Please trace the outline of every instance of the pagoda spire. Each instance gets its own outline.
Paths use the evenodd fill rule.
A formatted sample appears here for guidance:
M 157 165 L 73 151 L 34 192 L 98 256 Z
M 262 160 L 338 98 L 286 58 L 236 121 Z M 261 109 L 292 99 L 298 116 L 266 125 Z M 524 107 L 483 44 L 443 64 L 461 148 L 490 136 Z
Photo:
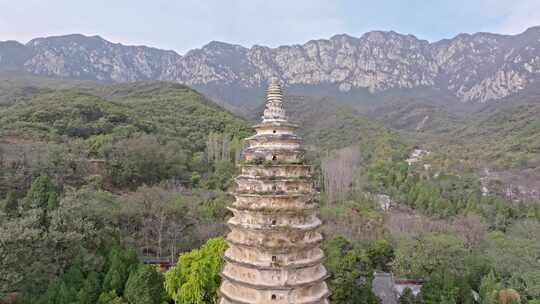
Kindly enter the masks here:
M 285 111 L 283 108 L 283 96 L 281 86 L 278 77 L 272 77 L 269 86 L 267 90 L 267 96 L 266 107 L 264 111 L 263 118 L 263 123 L 268 122 L 276 121 L 280 121 L 287 122 L 287 117 Z

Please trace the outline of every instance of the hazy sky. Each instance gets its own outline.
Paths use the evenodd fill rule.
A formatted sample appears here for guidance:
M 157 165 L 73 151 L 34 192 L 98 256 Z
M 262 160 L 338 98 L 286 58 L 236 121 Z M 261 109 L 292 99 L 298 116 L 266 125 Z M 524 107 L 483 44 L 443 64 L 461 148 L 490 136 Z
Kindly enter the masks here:
M 311 39 L 328 38 L 335 34 L 344 33 L 356 36 L 371 30 L 392 30 L 432 41 L 452 37 L 459 33 L 485 31 L 504 33 L 518 33 L 531 26 L 540 25 L 540 0 L 235 0 L 38 0 L 0 0 L 0 40 L 16 40 L 24 42 L 36 37 L 74 33 L 82 33 L 88 35 L 99 35 L 111 41 L 126 44 L 140 44 L 175 50 L 182 54 L 190 49 L 200 47 L 212 40 L 236 43 L 249 47 L 255 44 L 273 46 L 296 43 L 303 43 Z

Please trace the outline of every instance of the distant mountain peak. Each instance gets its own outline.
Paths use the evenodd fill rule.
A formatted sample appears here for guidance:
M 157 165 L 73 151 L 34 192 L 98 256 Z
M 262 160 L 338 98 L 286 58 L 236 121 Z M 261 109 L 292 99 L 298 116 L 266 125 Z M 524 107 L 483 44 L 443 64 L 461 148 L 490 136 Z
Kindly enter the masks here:
M 536 26 L 533 26 L 526 29 L 523 33 L 523 34 L 528 33 L 535 33 L 540 34 L 540 25 Z
M 358 38 L 345 33 L 341 33 L 343 34 L 337 34 L 332 36 L 329 40 L 357 40 Z M 323 41 L 326 39 L 319 39 L 319 41 Z M 314 41 L 318 41 L 316 40 L 311 40 Z
M 80 34 L 37 38 L 24 45 L 17 45 L 12 42 L 0 42 L 0 68 L 15 68 L 34 74 L 99 80 L 113 82 L 128 82 L 142 80 L 163 80 L 198 86 L 213 85 L 238 85 L 245 88 L 261 88 L 271 76 L 278 75 L 285 85 L 333 85 L 343 92 L 355 88 L 367 88 L 372 94 L 390 89 L 409 89 L 429 87 L 449 92 L 463 101 L 475 101 L 484 102 L 505 97 L 520 91 L 540 80 L 540 25 L 513 36 L 487 33 L 461 34 L 453 38 L 431 43 L 411 35 L 402 34 L 392 31 L 370 31 L 357 38 L 346 34 L 335 35 L 328 39 L 311 40 L 302 45 L 286 45 L 273 48 L 258 45 L 248 48 L 240 45 L 217 41 L 213 41 L 182 56 L 174 52 L 139 46 L 129 46 L 110 42 L 98 36 L 87 36 Z
M 222 52 L 234 52 L 234 51 L 238 52 L 242 52 L 248 49 L 240 45 L 227 43 L 226 42 L 216 41 L 212 41 L 202 47 L 201 50 L 206 51 L 219 53 Z

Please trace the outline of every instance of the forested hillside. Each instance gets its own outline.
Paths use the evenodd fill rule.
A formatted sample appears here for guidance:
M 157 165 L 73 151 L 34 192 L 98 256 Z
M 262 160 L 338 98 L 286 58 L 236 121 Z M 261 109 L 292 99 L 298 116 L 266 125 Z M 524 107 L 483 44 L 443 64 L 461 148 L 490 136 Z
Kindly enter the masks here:
M 467 144 L 464 145 L 469 149 L 471 154 L 479 159 L 485 159 L 506 167 L 528 168 L 536 171 L 540 175 L 540 103 L 535 104 L 524 104 L 504 107 L 494 109 L 483 114 L 480 118 L 467 126 L 456 131 L 453 135 L 460 134 L 460 139 Z M 474 155 L 475 151 L 479 155 Z
M 509 149 L 508 142 L 535 147 L 535 105 L 523 105 L 501 109 L 497 105 L 493 110 L 483 109 L 476 120 L 462 114 L 452 119 L 446 114 L 442 120 L 430 115 L 432 123 L 418 130 L 407 128 L 402 132 L 385 128 L 382 123 L 391 122 L 398 124 L 407 119 L 399 115 L 378 122 L 367 117 L 353 107 L 327 98 L 288 96 L 287 112 L 304 127 L 301 132 L 311 146 L 320 175 L 319 181 L 322 191 L 321 212 L 326 223 L 325 232 L 327 237 L 344 237 L 358 246 L 359 253 L 370 248 L 369 240 L 384 238 L 391 241 L 396 258 L 378 269 L 392 270 L 398 275 L 411 278 L 429 279 L 430 283 L 423 292 L 426 299 L 415 299 L 422 303 L 441 303 L 443 297 L 449 297 L 458 303 L 469 303 L 473 300 L 465 294 L 468 289 L 486 293 L 481 288 L 505 289 L 509 287 L 519 290 L 525 302 L 539 296 L 530 288 L 536 284 L 540 264 L 527 258 L 532 250 L 538 250 L 535 238 L 524 231 L 539 233 L 540 205 L 538 198 L 524 195 L 509 196 L 504 184 L 487 184 L 480 168 L 516 168 L 531 170 L 536 155 L 528 149 Z M 396 106 L 402 114 L 414 115 L 414 111 Z M 527 158 L 527 164 L 521 163 L 507 155 Z M 523 244 L 522 250 L 509 250 L 518 243 Z M 518 274 L 514 269 L 522 269 L 525 274 Z M 491 279 L 493 286 L 483 287 Z M 424 151 L 413 157 L 414 151 Z M 515 268 L 502 260 L 511 261 Z M 428 107 L 436 111 L 442 108 Z M 440 127 L 431 128 L 435 123 Z
M 162 82 L 147 82 L 115 85 L 13 76 L 0 83 L 0 298 L 15 297 L 22 303 L 215 303 L 225 241 L 220 238 L 226 231 L 227 208 L 232 198 L 226 194 L 232 187 L 243 139 L 252 133 L 250 125 L 259 119 L 262 108 L 255 109 L 246 119 L 231 113 L 187 86 Z M 501 299 L 520 297 L 521 303 L 539 303 L 540 265 L 536 254 L 540 251 L 540 203 L 533 199 L 511 199 L 495 191 L 484 193 L 478 164 L 508 168 L 532 167 L 538 162 L 536 105 L 520 105 L 504 111 L 497 106 L 484 109 L 480 119 L 464 123 L 452 114 L 428 114 L 436 119 L 417 131 L 415 122 L 427 111 L 441 113 L 434 107 L 420 107 L 420 114 L 394 107 L 386 116 L 376 112 L 379 121 L 369 117 L 361 107 L 331 98 L 293 95 L 286 98 L 287 115 L 301 126 L 299 133 L 304 138 L 316 178 L 322 218 L 332 303 L 379 303 L 371 288 L 372 271 L 392 271 L 396 276 L 426 281 L 419 297 L 407 294 L 399 303 L 473 303 L 472 291 L 479 293 L 483 303 L 497 303 Z M 177 264 L 164 276 L 143 262 Z M 426 150 L 411 162 L 411 151 Z M 411 100 L 411 110 L 418 106 Z

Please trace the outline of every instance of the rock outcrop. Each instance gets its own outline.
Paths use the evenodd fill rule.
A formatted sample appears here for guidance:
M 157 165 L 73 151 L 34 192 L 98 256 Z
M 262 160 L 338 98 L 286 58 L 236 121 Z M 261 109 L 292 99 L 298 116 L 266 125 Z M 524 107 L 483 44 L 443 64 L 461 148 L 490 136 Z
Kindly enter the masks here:
M 337 35 L 329 39 L 314 40 L 301 45 L 282 46 L 275 48 L 256 46 L 250 48 L 219 42 L 212 42 L 199 49 L 193 50 L 182 56 L 174 52 L 141 46 L 127 46 L 109 42 L 97 36 L 72 35 L 34 39 L 25 45 L 14 42 L 0 42 L 0 69 L 17 68 L 34 74 L 89 79 L 110 82 L 126 82 L 144 80 L 167 80 L 193 85 L 232 85 L 248 88 L 262 88 L 271 76 L 277 76 L 287 85 L 334 85 L 342 91 L 347 91 L 353 88 L 366 88 L 375 93 L 396 88 L 402 89 L 430 87 L 452 94 L 463 101 L 485 102 L 506 97 L 531 85 L 540 79 L 540 27 L 533 27 L 521 34 L 512 36 L 486 33 L 461 34 L 453 38 L 430 43 L 410 35 L 378 31 L 369 32 L 358 38 L 345 35 Z

